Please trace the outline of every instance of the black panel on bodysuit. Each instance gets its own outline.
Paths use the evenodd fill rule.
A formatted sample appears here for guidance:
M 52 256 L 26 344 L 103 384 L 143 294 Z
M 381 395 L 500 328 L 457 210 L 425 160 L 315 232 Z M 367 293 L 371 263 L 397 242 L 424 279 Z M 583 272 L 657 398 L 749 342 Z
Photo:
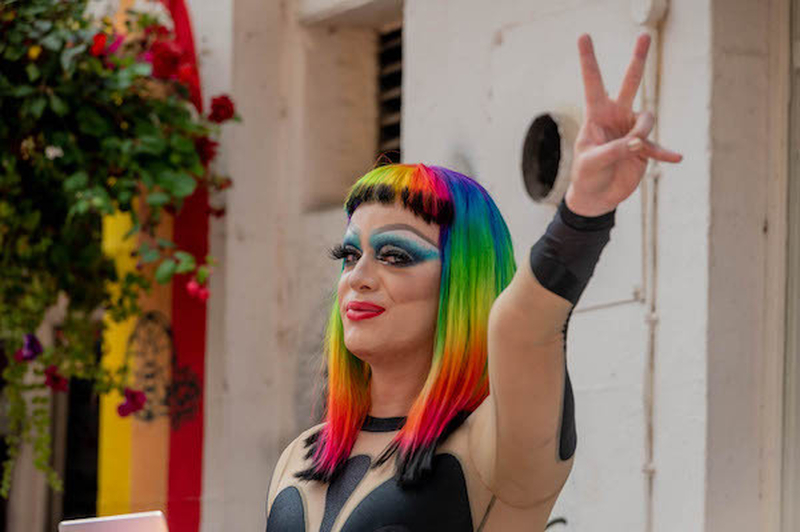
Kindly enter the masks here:
M 565 363 L 564 372 L 565 376 L 562 415 L 559 445 L 559 456 L 562 461 L 568 460 L 575 453 L 577 442 L 576 426 L 574 414 L 574 396 L 566 360 L 566 342 L 568 325 L 574 307 L 569 312 L 562 332 L 563 336 L 564 356 Z
M 325 508 L 322 522 L 320 528 L 320 532 L 328 532 L 332 529 L 336 518 L 350 496 L 368 471 L 371 461 L 368 455 L 357 455 L 348 459 L 345 463 L 343 471 L 330 484 L 326 492 L 326 497 Z
M 465 478 L 460 463 L 456 457 L 448 453 L 434 455 L 433 464 L 433 473 L 429 479 L 420 486 L 413 489 L 402 489 L 394 478 L 389 479 L 370 492 L 356 507 L 350 515 L 342 528 L 342 532 L 473 532 L 473 525 Z
M 274 500 L 267 522 L 266 532 L 305 532 L 305 520 L 304 509 L 301 495 L 298 489 L 293 486 L 289 486 L 281 491 Z

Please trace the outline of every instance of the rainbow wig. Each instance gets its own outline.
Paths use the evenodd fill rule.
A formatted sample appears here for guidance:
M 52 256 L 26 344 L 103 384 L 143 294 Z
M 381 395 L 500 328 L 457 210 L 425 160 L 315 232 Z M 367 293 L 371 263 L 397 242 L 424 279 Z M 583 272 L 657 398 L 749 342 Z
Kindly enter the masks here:
M 403 486 L 414 485 L 430 473 L 435 447 L 447 438 L 489 394 L 487 363 L 487 327 L 490 308 L 495 299 L 510 282 L 516 269 L 510 233 L 498 209 L 487 191 L 473 179 L 447 168 L 417 164 L 392 164 L 373 169 L 355 183 L 346 196 L 345 209 L 349 221 L 359 204 L 376 201 L 386 204 L 397 202 L 426 221 L 440 225 L 439 248 L 442 260 L 438 314 L 431 368 L 423 387 L 407 415 L 406 423 L 372 466 L 378 467 L 397 451 L 396 464 L 397 480 Z M 352 354 L 345 346 L 339 303 L 336 297 L 329 316 L 324 345 L 328 369 L 325 423 L 322 428 L 306 439 L 307 458 L 313 458 L 310 468 L 295 474 L 302 479 L 329 482 L 338 474 L 349 455 L 370 407 L 370 366 Z

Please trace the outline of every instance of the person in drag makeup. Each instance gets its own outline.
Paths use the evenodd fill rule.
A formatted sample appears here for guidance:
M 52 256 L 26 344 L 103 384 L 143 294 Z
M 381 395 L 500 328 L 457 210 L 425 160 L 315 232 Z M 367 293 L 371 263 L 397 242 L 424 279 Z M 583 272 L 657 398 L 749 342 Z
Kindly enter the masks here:
M 654 126 L 653 113 L 632 111 L 650 41 L 645 33 L 639 38 L 616 100 L 606 94 L 589 35 L 578 38 L 586 108 L 585 119 L 577 136 L 570 186 L 541 238 L 532 247 L 522 268 L 516 266 L 509 229 L 489 193 L 474 179 L 438 165 L 394 164 L 377 167 L 358 179 L 348 192 L 344 205 L 348 223 L 341 242 L 329 252 L 342 266 L 325 333 L 326 408 L 323 422 L 303 432 L 282 452 L 272 477 L 267 498 L 267 532 L 307 531 L 396 532 L 545 530 L 549 514 L 573 466 L 577 440 L 573 395 L 565 356 L 568 321 L 594 270 L 614 224 L 617 206 L 635 191 L 650 159 L 676 163 L 683 157 L 646 139 Z

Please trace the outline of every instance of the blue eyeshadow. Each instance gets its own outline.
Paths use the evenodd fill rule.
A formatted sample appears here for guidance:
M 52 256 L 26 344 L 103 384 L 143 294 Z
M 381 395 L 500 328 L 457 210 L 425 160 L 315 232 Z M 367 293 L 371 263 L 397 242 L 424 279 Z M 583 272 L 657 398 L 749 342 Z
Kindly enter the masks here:
M 376 253 L 380 253 L 381 248 L 386 245 L 392 245 L 401 249 L 409 254 L 415 263 L 439 258 L 439 253 L 438 249 L 424 246 L 414 240 L 402 237 L 398 235 L 389 233 L 381 233 L 375 234 L 370 238 L 370 243 Z
M 356 248 L 361 252 L 360 239 L 358 234 L 352 231 L 348 231 L 345 235 L 343 239 L 343 245 L 345 246 L 350 245 Z

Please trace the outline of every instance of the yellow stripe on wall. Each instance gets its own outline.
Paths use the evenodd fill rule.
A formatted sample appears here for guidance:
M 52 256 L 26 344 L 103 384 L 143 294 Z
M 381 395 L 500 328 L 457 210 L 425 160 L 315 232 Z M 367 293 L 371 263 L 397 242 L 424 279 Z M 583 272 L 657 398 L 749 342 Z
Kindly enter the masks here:
M 132 422 L 130 417 L 121 418 L 116 409 L 123 399 L 117 391 L 100 396 L 98 447 L 98 473 L 97 516 L 104 516 L 131 512 L 131 468 Z M 104 254 L 113 258 L 119 278 L 134 269 L 136 260 L 131 256 L 131 252 L 138 245 L 135 238 L 122 239 L 132 226 L 131 216 L 122 212 L 102 217 L 102 243 Z M 103 338 L 104 351 L 102 365 L 111 370 L 118 368 L 124 363 L 127 341 L 133 330 L 137 319 L 131 318 L 121 323 L 112 322 L 107 315 L 104 320 L 106 327 Z M 126 10 L 132 6 L 133 0 L 120 0 L 117 10 L 112 19 L 117 32 L 125 32 Z M 112 285 L 111 289 L 115 294 L 118 287 Z
M 97 512 L 99 516 L 113 515 L 130 512 L 131 480 L 131 447 L 132 423 L 130 418 L 119 417 L 117 406 L 124 400 L 117 391 L 100 396 L 98 456 L 98 481 Z M 122 239 L 132 226 L 130 214 L 118 213 L 102 217 L 103 253 L 113 258 L 120 278 L 124 277 L 126 273 L 134 270 L 136 261 L 131 255 L 136 246 L 136 238 Z M 104 319 L 107 328 L 104 333 L 103 344 L 105 350 L 101 365 L 113 371 L 124 363 L 127 342 L 135 324 L 135 318 L 131 318 L 121 323 L 112 322 L 107 315 Z M 119 289 L 118 285 L 112 285 L 111 289 L 114 294 Z

